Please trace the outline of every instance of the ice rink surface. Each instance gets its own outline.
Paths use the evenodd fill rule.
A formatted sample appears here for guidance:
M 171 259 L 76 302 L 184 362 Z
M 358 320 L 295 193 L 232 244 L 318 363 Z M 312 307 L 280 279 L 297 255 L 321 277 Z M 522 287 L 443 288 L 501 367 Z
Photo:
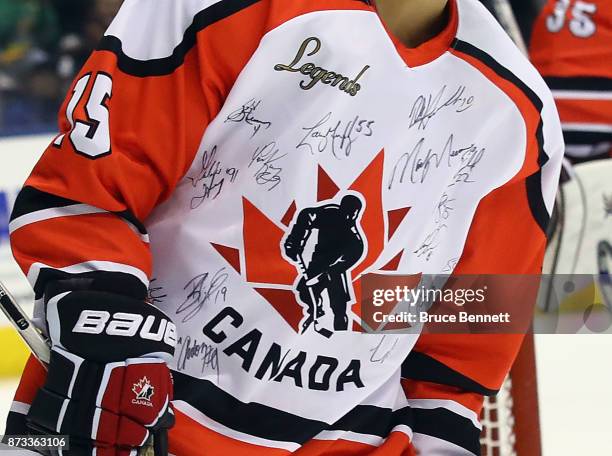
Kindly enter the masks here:
M 541 335 L 536 337 L 539 401 L 544 456 L 603 456 L 612 454 L 612 335 Z M 0 381 L 0 410 L 1 422 L 0 429 L 4 429 L 4 422 L 16 384 L 14 380 Z

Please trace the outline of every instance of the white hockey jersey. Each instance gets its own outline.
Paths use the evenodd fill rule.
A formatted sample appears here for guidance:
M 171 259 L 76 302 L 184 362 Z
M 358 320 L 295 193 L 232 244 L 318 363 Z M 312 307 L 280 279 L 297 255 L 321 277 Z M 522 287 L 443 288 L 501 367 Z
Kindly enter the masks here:
M 229 454 L 270 455 L 297 454 L 479 454 L 479 413 L 483 395 L 496 393 L 520 345 L 521 335 L 481 336 L 364 334 L 360 322 L 360 278 L 367 273 L 539 273 L 545 246 L 545 232 L 554 196 L 563 148 L 559 122 L 551 96 L 540 77 L 477 0 L 450 0 L 448 25 L 441 34 L 413 50 L 405 47 L 387 31 L 372 4 L 355 0 L 127 0 L 101 43 L 78 76 L 60 114 L 61 131 L 33 171 L 17 201 L 10 226 L 14 254 L 40 298 L 46 282 L 64 276 L 98 276 L 144 295 L 176 320 L 179 338 L 174 364 L 176 426 L 170 433 L 171 452 L 178 455 Z M 17 395 L 12 421 L 19 422 L 41 375 L 33 361 Z

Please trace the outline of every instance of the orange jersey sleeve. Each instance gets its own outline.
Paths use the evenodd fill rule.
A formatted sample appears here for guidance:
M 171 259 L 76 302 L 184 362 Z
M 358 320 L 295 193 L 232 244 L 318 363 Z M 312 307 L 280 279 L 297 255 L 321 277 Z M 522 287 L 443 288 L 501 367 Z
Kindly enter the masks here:
M 125 2 L 106 34 L 75 79 L 59 113 L 59 133 L 43 154 L 16 200 L 9 227 L 14 257 L 34 288 L 36 299 L 35 320 L 44 324 L 42 298 L 47 282 L 58 279 L 87 278 L 107 289 L 142 299 L 146 297 L 152 266 L 148 235 L 144 222 L 152 211 L 168 197 L 193 161 L 205 129 L 218 112 L 239 73 L 254 51 L 264 30 L 267 2 L 241 0 L 218 2 L 194 15 L 189 10 L 189 2 L 170 2 L 156 15 L 140 14 L 138 1 Z M 18 433 L 30 403 L 45 373 L 33 357 L 25 370 L 8 423 L 12 433 Z M 172 43 L 178 31 L 182 42 Z
M 546 234 L 550 214 L 541 198 L 541 189 L 556 188 L 560 152 L 563 146 L 556 129 L 555 135 L 546 134 L 544 125 L 558 125 L 556 115 L 543 112 L 551 102 L 542 99 L 502 65 L 485 53 L 467 44 L 461 43 L 452 52 L 458 57 L 475 67 L 510 98 L 520 110 L 528 132 L 525 161 L 521 170 L 513 179 L 481 200 L 473 219 L 462 255 L 453 272 L 456 276 L 481 274 L 502 275 L 540 275 L 547 241 Z M 416 448 L 426 454 L 444 450 L 461 454 L 459 448 L 469 448 L 478 455 L 481 426 L 479 420 L 485 396 L 493 396 L 498 393 L 518 353 L 525 334 L 445 334 L 423 333 L 402 366 L 402 386 L 411 406 L 415 408 L 414 441 Z

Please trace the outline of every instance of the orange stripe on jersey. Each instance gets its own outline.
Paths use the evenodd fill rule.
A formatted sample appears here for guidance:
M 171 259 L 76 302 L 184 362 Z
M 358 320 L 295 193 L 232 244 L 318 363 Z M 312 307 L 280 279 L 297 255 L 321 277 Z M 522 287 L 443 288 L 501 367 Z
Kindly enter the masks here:
M 407 435 L 397 431 L 390 433 L 381 446 L 377 447 L 363 443 L 340 439 L 336 440 L 321 440 L 313 439 L 309 441 L 293 453 L 287 450 L 256 445 L 231 438 L 218 433 L 202 425 L 176 409 L 176 426 L 169 432 L 170 452 L 177 455 L 188 454 L 195 454 L 206 456 L 229 454 L 256 456 L 268 456 L 294 454 L 301 456 L 363 456 L 367 455 L 372 456 L 417 456 Z
M 612 125 L 612 100 L 592 100 L 570 99 L 556 99 L 556 103 L 560 117 L 564 123 L 569 122 L 595 124 Z
M 197 42 L 197 51 L 203 79 L 203 83 L 208 95 L 204 101 L 208 106 L 208 110 L 214 117 L 220 110 L 236 79 L 259 45 L 261 38 L 266 31 L 264 27 L 270 15 L 271 0 L 262 0 L 219 21 L 207 27 L 198 33 Z M 220 3 L 233 3 L 225 1 Z
M 485 270 L 489 274 L 540 274 L 546 242 L 545 234 L 534 223 L 527 201 L 527 194 L 524 182 L 515 182 L 514 184 L 504 186 L 494 191 L 481 200 L 470 228 L 462 257 L 455 270 L 454 274 L 478 274 Z M 487 249 L 480 248 L 485 244 Z
M 45 220 L 22 227 L 12 234 L 13 255 L 26 275 L 33 263 L 40 262 L 52 267 L 60 268 L 88 261 L 107 261 L 134 267 L 150 276 L 152 267 L 148 245 L 139 238 L 122 219 L 113 214 L 104 213 L 81 215 Z
M 545 235 L 534 222 L 527 201 L 527 192 L 524 182 L 520 181 L 510 185 L 505 185 L 485 197 L 480 203 L 469 231 L 462 257 L 453 274 L 478 274 L 485 270 L 491 274 L 540 274 L 546 242 Z M 451 334 L 427 334 L 421 336 L 415 346 L 415 351 L 425 353 L 453 369 L 467 376 L 482 385 L 493 390 L 498 390 L 518 351 L 524 336 L 520 334 L 472 334 L 459 336 Z
M 541 194 L 539 169 L 546 160 L 542 148 L 542 122 L 540 114 L 541 102 L 514 81 L 508 80 L 512 75 L 502 67 L 494 69 L 480 58 L 487 55 L 465 43 L 460 42 L 451 52 L 476 68 L 513 100 L 525 120 L 527 137 L 526 154 L 524 165 L 514 178 L 482 199 L 478 207 L 470 228 L 461 259 L 453 274 L 478 274 L 485 270 L 490 274 L 540 274 L 546 242 L 545 234 L 548 223 L 548 213 Z M 418 340 L 414 350 L 427 355 L 490 390 L 499 389 L 516 356 L 524 336 L 520 334 L 471 334 L 459 336 L 451 334 L 424 334 Z
M 406 396 L 411 399 L 429 399 L 450 400 L 454 401 L 479 414 L 483 405 L 483 396 L 476 393 L 467 392 L 457 387 L 428 382 L 415 381 L 406 379 L 402 379 L 401 384 Z
M 482 271 L 492 274 L 540 274 L 546 243 L 545 235 L 534 223 L 527 201 L 528 196 L 524 182 L 520 181 L 499 188 L 481 200 L 469 231 L 462 257 L 455 270 L 455 274 L 478 274 Z M 428 354 L 449 367 L 464 374 L 485 387 L 495 390 L 499 389 L 518 351 L 524 336 L 509 334 L 479 334 L 463 335 L 427 334 L 419 338 L 414 350 Z
M 542 101 L 526 84 L 484 52 L 468 43 L 457 40 L 451 52 L 476 68 L 511 99 L 522 114 L 526 127 L 526 147 L 524 164 L 521 170 L 505 185 L 509 185 L 514 182 L 526 178 L 527 194 L 527 200 L 533 216 L 543 233 L 547 232 L 549 216 L 542 194 L 540 169 L 546 162 L 548 158 L 544 152 L 543 121 L 541 117 Z
M 468 235 L 462 258 L 455 269 L 454 274 L 477 274 L 483 271 L 493 274 L 540 274 L 546 242 L 545 234 L 533 223 L 531 213 L 527 203 L 527 194 L 524 182 L 517 182 L 497 189 L 482 200 L 477 210 Z M 420 337 L 415 346 L 415 351 L 423 352 L 486 387 L 495 390 L 499 388 L 517 353 L 524 336 L 520 334 L 474 334 L 458 336 L 451 334 L 428 334 Z

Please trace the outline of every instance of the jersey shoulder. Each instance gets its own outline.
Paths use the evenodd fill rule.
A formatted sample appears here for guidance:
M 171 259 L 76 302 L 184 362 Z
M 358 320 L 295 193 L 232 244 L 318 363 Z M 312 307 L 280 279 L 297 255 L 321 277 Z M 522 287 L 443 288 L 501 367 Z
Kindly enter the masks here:
M 541 76 L 529 60 L 517 46 L 489 11 L 477 0 L 457 0 L 459 11 L 459 24 L 457 32 L 457 43 L 456 47 L 469 49 L 488 62 L 498 70 L 504 72 L 507 77 L 513 76 L 527 86 L 541 98 L 544 103 L 553 102 L 548 89 Z
M 478 0 L 458 0 L 459 22 L 455 47 L 459 50 L 472 54 L 493 70 L 502 78 L 518 86 L 532 101 L 544 119 L 546 136 L 552 141 L 562 144 L 562 139 L 560 135 L 560 125 L 553 97 L 547 85 L 538 71 L 484 6 Z
M 187 53 L 197 46 L 205 57 L 221 55 L 231 60 L 232 52 L 239 48 L 253 51 L 266 33 L 299 16 L 318 11 L 333 10 L 360 10 L 375 11 L 369 0 L 279 0 L 181 0 L 163 1 L 141 0 L 125 0 L 119 12 L 107 30 L 97 50 L 110 51 L 120 57 L 120 68 L 131 74 L 144 76 L 168 73 L 181 66 Z M 151 69 L 153 65 L 158 69 Z

